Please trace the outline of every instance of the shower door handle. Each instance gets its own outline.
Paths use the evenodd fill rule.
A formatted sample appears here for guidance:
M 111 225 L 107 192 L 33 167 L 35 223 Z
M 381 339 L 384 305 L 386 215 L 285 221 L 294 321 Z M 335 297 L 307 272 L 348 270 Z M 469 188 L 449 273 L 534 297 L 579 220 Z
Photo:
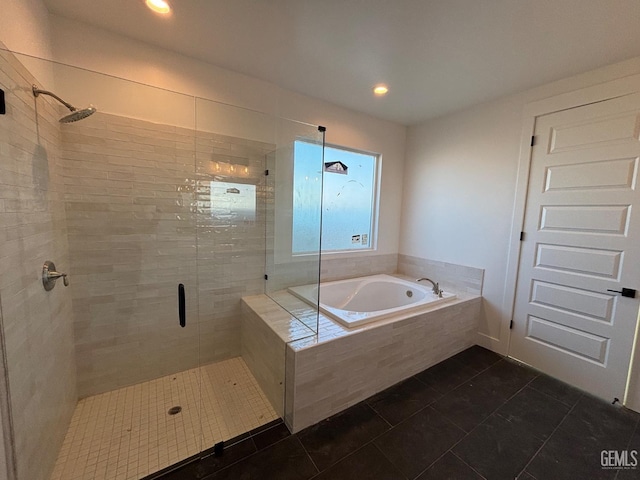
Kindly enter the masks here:
M 184 284 L 178 284 L 178 302 L 179 318 L 179 322 L 180 326 L 184 328 L 186 325 L 186 316 L 185 293 Z

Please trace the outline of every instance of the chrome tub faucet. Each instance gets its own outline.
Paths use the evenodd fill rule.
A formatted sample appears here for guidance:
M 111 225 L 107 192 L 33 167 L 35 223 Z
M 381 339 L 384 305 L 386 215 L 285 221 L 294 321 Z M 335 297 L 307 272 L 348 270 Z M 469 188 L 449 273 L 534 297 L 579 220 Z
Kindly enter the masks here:
M 439 288 L 439 284 L 428 278 L 424 277 L 416 280 L 416 282 L 425 281 L 430 282 L 433 286 L 432 292 L 435 294 L 440 298 L 444 297 L 443 296 L 443 290 Z

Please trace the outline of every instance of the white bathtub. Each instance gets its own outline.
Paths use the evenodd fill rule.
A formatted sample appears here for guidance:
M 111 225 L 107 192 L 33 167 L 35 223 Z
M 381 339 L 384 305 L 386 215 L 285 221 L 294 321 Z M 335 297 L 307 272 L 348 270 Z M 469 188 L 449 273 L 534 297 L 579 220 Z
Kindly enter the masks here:
M 338 281 L 328 282 L 320 284 L 319 308 L 321 312 L 347 327 L 354 327 L 400 314 L 421 311 L 456 298 L 456 294 L 444 292 L 442 299 L 433 293 L 431 284 L 426 285 L 401 279 L 388 275 L 381 274 L 370 276 Z M 288 288 L 290 293 L 314 306 L 318 303 L 318 286 L 313 284 Z

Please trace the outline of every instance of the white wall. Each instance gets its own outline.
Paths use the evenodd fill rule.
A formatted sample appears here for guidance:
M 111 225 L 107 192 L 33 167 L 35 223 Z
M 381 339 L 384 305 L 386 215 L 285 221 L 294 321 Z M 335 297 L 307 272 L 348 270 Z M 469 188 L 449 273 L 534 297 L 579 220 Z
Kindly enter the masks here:
M 492 320 L 500 317 L 510 227 L 518 156 L 521 105 L 510 98 L 432 122 L 424 126 L 411 128 L 408 135 L 407 166 L 404 183 L 404 192 L 401 247 L 399 253 L 485 269 L 483 296 L 484 317 L 481 331 L 498 338 L 500 323 Z
M 640 57 L 503 98 L 409 128 L 405 166 L 402 228 L 400 253 L 477 267 L 485 269 L 484 290 L 484 314 L 478 342 L 503 354 L 507 354 L 508 326 L 511 315 L 508 305 L 513 297 L 513 285 L 506 285 L 506 271 L 512 221 L 524 105 L 529 102 L 571 91 L 640 72 Z
M 52 59 L 51 33 L 49 13 L 42 0 L 0 0 L 0 49 L 3 45 L 10 50 L 20 52 L 33 57 Z M 50 65 L 39 62 L 31 63 L 27 57 L 23 63 L 38 81 L 48 89 L 54 89 L 54 80 Z
M 402 179 L 406 130 L 404 126 L 352 111 L 280 88 L 273 84 L 227 70 L 60 17 L 51 16 L 55 59 L 60 62 L 166 89 L 304 122 L 327 126 L 327 142 L 382 154 L 382 177 L 377 254 L 398 253 L 400 221 L 398 213 L 401 205 Z M 90 85 L 86 82 L 60 81 L 58 76 L 58 90 L 80 105 L 97 101 L 89 95 Z M 121 114 L 117 108 L 128 109 L 125 104 L 118 106 L 117 99 L 111 98 L 105 101 L 108 113 Z M 202 113 L 206 102 L 198 102 L 198 129 L 202 126 Z M 239 119 L 256 120 L 255 114 L 248 113 Z M 159 121 L 147 116 L 146 120 Z M 212 110 L 225 111 L 224 107 Z M 221 131 L 229 135 L 235 133 Z
M 50 35 L 49 13 L 41 0 L 0 0 L 0 40 L 11 50 L 42 58 L 51 58 L 52 53 Z

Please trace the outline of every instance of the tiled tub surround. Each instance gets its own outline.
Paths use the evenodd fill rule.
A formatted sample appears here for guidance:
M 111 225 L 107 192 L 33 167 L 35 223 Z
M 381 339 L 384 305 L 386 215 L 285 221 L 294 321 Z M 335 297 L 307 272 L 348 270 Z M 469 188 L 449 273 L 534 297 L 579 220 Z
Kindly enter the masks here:
M 68 272 L 69 264 L 63 190 L 63 170 L 60 157 L 59 105 L 46 95 L 35 99 L 31 92 L 31 85 L 38 82 L 17 59 L 0 44 L 0 86 L 5 92 L 6 114 L 0 116 L 0 288 L 2 331 L 2 347 L 6 360 L 10 405 L 3 405 L 3 425 L 13 429 L 13 447 L 17 464 L 17 475 L 19 479 L 44 480 L 50 474 L 77 401 L 71 298 L 71 289 L 63 286 L 61 281 L 53 291 L 45 292 L 41 280 L 42 266 L 45 260 L 53 260 L 59 270 Z M 7 418 L 8 406 L 11 410 L 11 419 Z M 6 396 L 3 380 L 1 394 Z
M 481 297 L 466 293 L 459 293 L 457 299 L 424 313 L 403 315 L 348 330 L 320 313 L 318 335 L 310 335 L 299 320 L 276 306 L 269 298 L 263 295 L 243 298 L 247 308 L 263 320 L 278 337 L 278 345 L 273 352 L 285 347 L 285 422 L 294 433 L 342 410 L 406 378 L 473 345 L 479 321 Z M 278 304 L 286 304 L 289 311 L 307 311 L 310 317 L 316 313 L 300 300 L 285 292 L 279 292 Z M 263 359 L 262 365 L 279 363 L 269 360 L 267 352 L 252 352 L 255 357 Z M 297 313 L 298 318 L 305 316 Z
M 289 345 L 287 351 L 287 393 L 285 403 L 285 420 L 293 433 L 347 408 L 372 395 L 469 347 L 474 344 L 480 316 L 480 297 L 468 298 L 461 297 L 432 311 L 367 329 L 365 325 L 362 331 L 321 343 L 313 344 L 308 340 L 299 340 Z M 289 376 L 294 380 L 289 383 Z
M 303 307 L 298 312 L 308 312 L 307 304 L 300 304 L 297 299 L 283 292 L 277 292 L 275 301 L 264 295 L 256 295 L 243 298 L 242 339 L 242 357 L 273 407 L 280 417 L 284 417 L 285 374 L 286 343 L 292 339 L 301 339 L 314 335 L 314 331 L 297 318 L 287 313 L 276 301 L 281 301 L 287 307 L 293 309 Z M 313 315 L 313 328 L 317 319 L 317 315 Z
M 357 252 L 352 255 L 346 256 L 342 254 L 333 255 L 323 253 L 320 263 L 320 281 L 324 282 L 349 278 L 366 276 L 378 274 L 394 274 L 397 270 L 397 254 L 369 254 L 362 252 Z M 272 281 L 271 274 L 268 283 L 269 292 L 275 292 L 293 286 L 303 285 L 316 282 L 318 278 L 318 257 L 308 261 L 296 261 L 271 266 L 276 273 Z
M 405 275 L 414 278 L 427 277 L 437 281 L 444 290 L 452 290 L 456 292 L 465 292 L 470 294 L 481 295 L 484 275 L 483 269 L 427 259 L 402 254 L 398 254 L 398 260 L 397 273 Z
M 456 297 L 455 293 L 447 292 L 434 293 L 434 287 L 384 274 L 334 281 L 288 288 L 288 292 L 308 303 L 312 307 L 318 306 L 321 312 L 345 326 L 351 328 L 409 312 L 417 312 L 450 301 Z
M 320 271 L 321 282 L 325 282 L 350 278 L 368 276 L 378 274 L 393 274 L 397 272 L 398 254 L 367 254 L 363 252 L 359 252 L 345 258 L 342 254 L 323 254 L 321 260 L 321 273 Z
M 263 292 L 265 244 L 265 194 L 263 168 L 266 152 L 275 147 L 268 144 L 132 119 L 98 112 L 87 120 L 62 127 L 66 215 L 69 226 L 69 247 L 72 251 L 71 268 L 79 397 L 84 397 L 189 369 L 199 365 L 240 355 L 241 297 Z M 218 181 L 256 185 L 256 220 L 233 223 L 227 217 L 214 215 L 211 206 L 211 181 Z M 179 328 L 176 310 L 178 282 L 185 284 L 187 296 L 187 328 Z
M 325 282 L 366 276 L 378 274 L 398 274 L 405 275 L 414 279 L 425 276 L 438 281 L 445 290 L 481 295 L 484 272 L 483 269 L 401 254 L 375 254 L 364 252 L 356 252 L 350 255 L 340 254 L 322 254 L 320 265 L 320 281 Z M 317 259 L 306 262 L 297 261 L 274 266 L 277 272 L 273 282 L 270 277 L 268 289 L 273 292 L 290 287 L 314 282 L 317 277 L 314 269 L 317 269 Z

